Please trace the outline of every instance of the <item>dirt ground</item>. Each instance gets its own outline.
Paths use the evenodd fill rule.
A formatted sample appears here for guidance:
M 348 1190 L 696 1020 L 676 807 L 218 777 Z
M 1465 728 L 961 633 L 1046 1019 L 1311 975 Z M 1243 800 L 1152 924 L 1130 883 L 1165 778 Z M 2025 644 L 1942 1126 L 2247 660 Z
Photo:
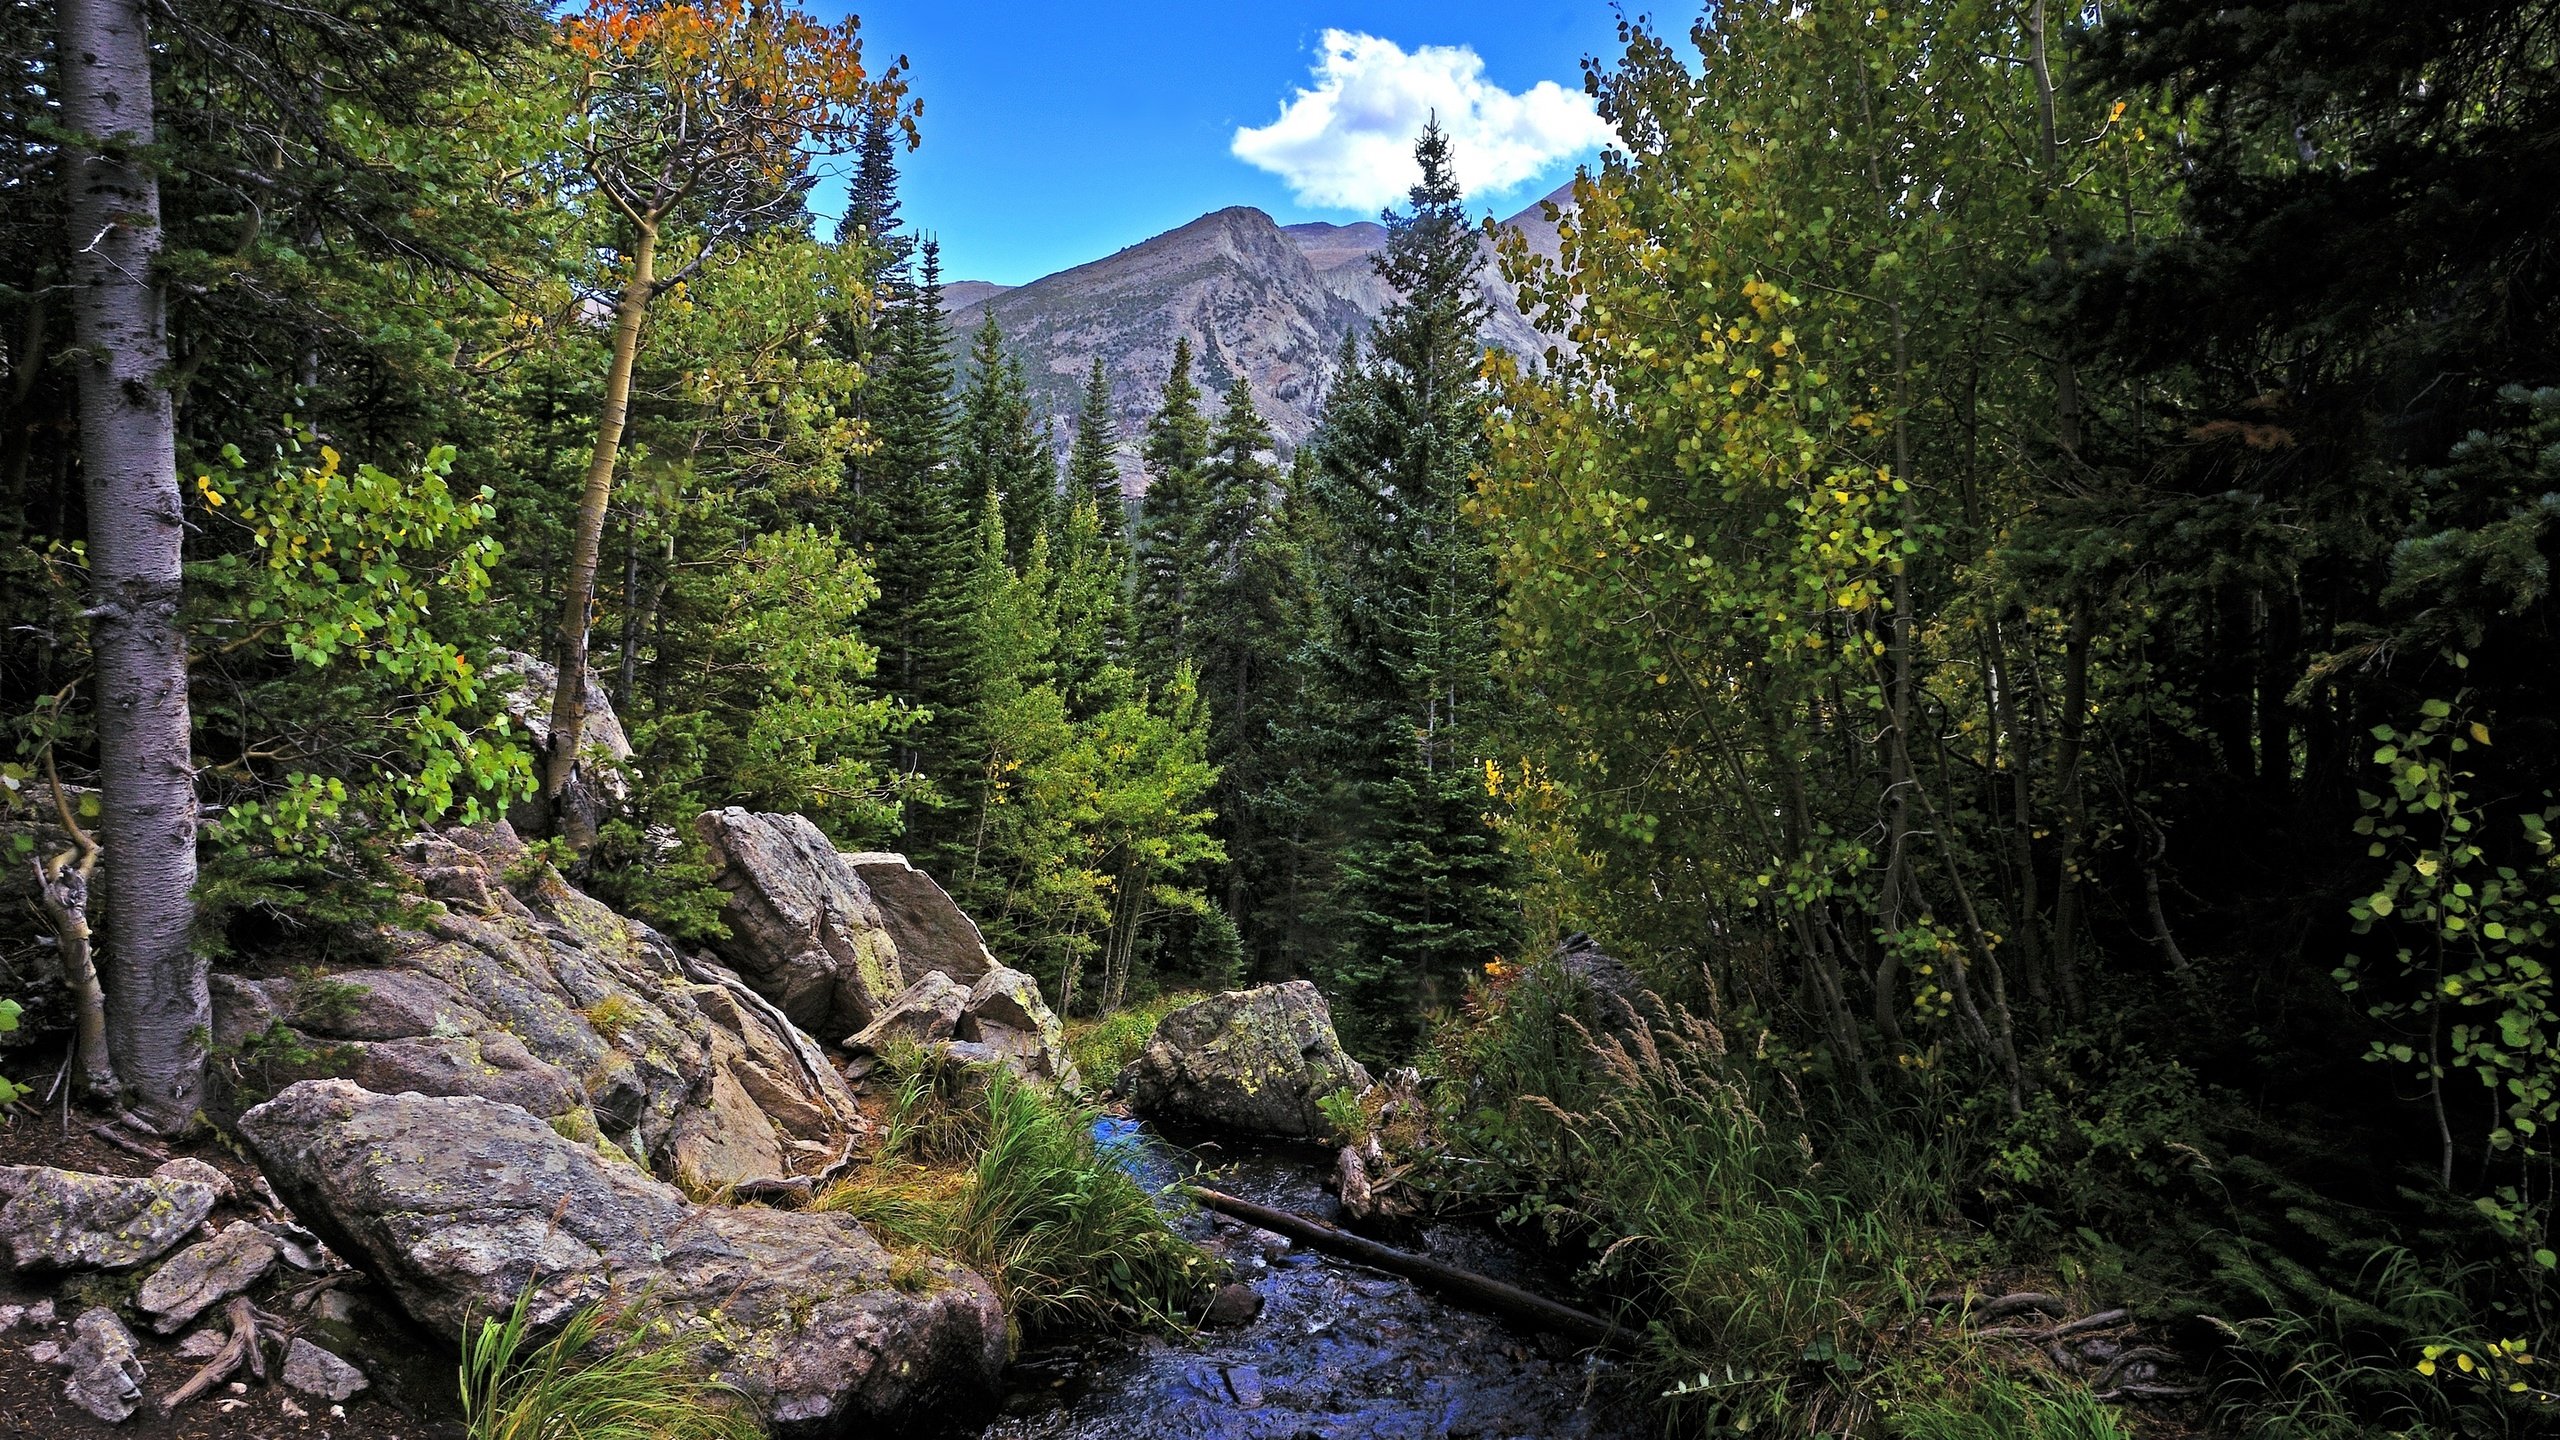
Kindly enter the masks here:
M 264 1307 L 295 1320 L 314 1341 L 341 1353 L 366 1372 L 373 1384 L 340 1408 L 291 1393 L 275 1378 L 281 1363 L 271 1349 L 269 1382 L 223 1385 L 165 1417 L 156 1402 L 195 1374 L 199 1364 L 177 1354 L 178 1336 L 159 1338 L 124 1315 L 143 1353 L 145 1404 L 123 1425 L 105 1425 L 62 1397 L 63 1372 L 31 1361 L 26 1352 L 40 1341 L 67 1339 L 69 1322 L 91 1304 L 129 1297 L 139 1277 L 91 1274 L 63 1278 L 17 1276 L 0 1263 L 0 1306 L 54 1299 L 58 1322 L 49 1332 L 20 1327 L 0 1335 L 0 1440 L 80 1440 L 111 1436 L 131 1440 L 207 1440 L 212 1437 L 288 1440 L 461 1440 L 453 1348 L 372 1300 L 352 1274 L 339 1282 L 356 1302 L 344 1327 L 296 1313 L 285 1299 L 266 1298 Z M 99 1139 L 79 1112 L 34 1112 L 21 1105 L 0 1112 L 0 1165 L 35 1164 L 114 1175 L 147 1175 L 158 1162 Z M 170 1156 L 191 1155 L 221 1168 L 246 1197 L 258 1195 L 258 1172 L 209 1136 L 167 1148 Z M 256 1209 L 233 1200 L 215 1208 L 211 1225 L 252 1216 Z M 284 1282 L 288 1290 L 307 1278 L 295 1273 Z

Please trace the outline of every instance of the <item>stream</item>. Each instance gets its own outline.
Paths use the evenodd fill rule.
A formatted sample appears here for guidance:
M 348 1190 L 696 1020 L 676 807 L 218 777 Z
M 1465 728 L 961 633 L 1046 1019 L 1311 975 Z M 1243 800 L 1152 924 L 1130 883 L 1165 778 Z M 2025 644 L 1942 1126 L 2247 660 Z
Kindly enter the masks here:
M 1182 1205 L 1174 1223 L 1181 1231 L 1230 1264 L 1263 1300 L 1261 1315 L 1238 1329 L 1204 1329 L 1186 1342 L 1158 1339 L 1027 1352 L 1012 1367 L 1003 1415 L 983 1433 L 987 1440 L 1499 1440 L 1637 1440 L 1651 1433 L 1622 1369 L 1604 1357 L 1579 1355 L 1570 1343 L 1454 1306 L 1408 1281 L 1301 1248 L 1249 1225 Z M 1312 1148 L 1206 1142 L 1188 1151 L 1136 1121 L 1105 1118 L 1096 1136 L 1151 1193 L 1189 1179 L 1264 1205 L 1332 1220 L 1337 1210 L 1327 1184 L 1330 1156 Z M 1419 1247 L 1440 1260 L 1566 1299 L 1563 1278 L 1487 1227 L 1458 1223 L 1428 1227 Z

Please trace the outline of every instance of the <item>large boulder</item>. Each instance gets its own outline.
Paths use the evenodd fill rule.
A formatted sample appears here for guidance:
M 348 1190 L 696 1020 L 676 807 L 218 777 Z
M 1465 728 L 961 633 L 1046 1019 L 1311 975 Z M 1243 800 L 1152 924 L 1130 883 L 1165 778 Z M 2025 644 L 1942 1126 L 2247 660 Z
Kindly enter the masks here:
M 696 827 L 719 867 L 715 882 L 730 896 L 722 914 L 730 933 L 718 950 L 746 981 L 806 1031 L 829 1036 L 849 1035 L 869 1025 L 910 982 L 881 912 L 861 879 L 813 823 L 801 815 L 757 813 L 731 807 L 699 815 Z
M 1366 1071 L 1343 1052 L 1324 1000 L 1309 982 L 1296 981 L 1217 995 L 1165 1015 L 1140 1055 L 1120 1077 L 1119 1088 L 1140 1112 L 1173 1122 L 1289 1138 L 1321 1137 L 1330 1130 L 1317 1102 L 1341 1090 L 1362 1091 L 1370 1084 Z
M 946 974 L 965 988 L 1000 965 L 987 946 L 977 925 L 930 875 L 914 866 L 904 855 L 885 852 L 851 852 L 842 857 L 868 891 L 897 950 L 902 974 L 910 983 L 933 971 Z
M 478 1319 L 507 1312 L 530 1286 L 529 1320 L 550 1326 L 589 1301 L 638 1298 L 699 1344 L 694 1361 L 736 1388 L 776 1434 L 849 1434 L 935 1411 L 976 1408 L 996 1394 L 1008 1347 L 1005 1317 L 989 1285 L 974 1273 L 947 1262 L 896 1261 L 853 1220 L 831 1214 L 695 1205 L 681 1192 L 567 1139 L 520 1109 L 476 1097 L 378 1096 L 344 1080 L 301 1082 L 240 1118 L 239 1130 L 266 1174 L 299 1217 L 383 1284 L 414 1320 L 451 1335 Z
M 863 1128 L 857 1104 L 815 1043 L 727 969 L 685 956 L 663 937 L 571 887 L 502 824 L 434 833 L 411 842 L 394 864 L 418 905 L 381 927 L 365 963 L 335 971 L 272 977 L 215 976 L 215 1036 L 228 1113 L 300 1079 L 340 1076 L 378 1093 L 469 1095 L 518 1106 L 665 1175 L 712 1187 L 821 1167 Z
M 1608 954 L 1588 933 L 1576 932 L 1562 939 L 1554 953 L 1559 972 L 1590 995 L 1600 1029 L 1624 1035 L 1642 1034 L 1648 1026 L 1637 1004 L 1645 992 L 1641 980 L 1629 966 Z
M 36 1166 L 0 1166 L 0 1241 L 13 1265 L 23 1270 L 124 1270 L 146 1264 L 171 1251 L 203 1222 L 217 1199 L 213 1188 L 191 1180 L 134 1179 Z

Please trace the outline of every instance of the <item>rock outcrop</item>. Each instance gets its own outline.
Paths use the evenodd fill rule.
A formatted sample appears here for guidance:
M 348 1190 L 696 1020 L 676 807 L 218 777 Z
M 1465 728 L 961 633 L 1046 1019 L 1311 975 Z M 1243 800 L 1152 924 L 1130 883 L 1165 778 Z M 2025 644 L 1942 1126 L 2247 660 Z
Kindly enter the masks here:
M 904 972 L 884 916 L 858 875 L 813 823 L 801 815 L 762 814 L 732 807 L 699 815 L 696 827 L 719 867 L 716 882 L 730 896 L 723 915 L 731 934 L 717 949 L 745 980 L 799 1026 L 818 1035 L 845 1036 L 868 1026 L 914 977 Z
M 981 930 L 932 876 L 914 866 L 904 855 L 884 852 L 848 852 L 842 857 L 869 893 L 897 949 L 901 973 L 911 983 L 928 973 L 941 972 L 966 988 L 1000 965 L 985 943 Z
M 297 1336 L 289 1342 L 281 1379 L 288 1388 L 328 1403 L 343 1403 L 369 1387 L 369 1381 L 360 1369 L 332 1352 Z
M 415 917 L 385 925 L 368 964 L 321 975 L 214 978 L 216 1034 L 231 1110 L 300 1078 L 344 1077 L 378 1093 L 475 1096 L 520 1107 L 574 1136 L 609 1145 L 660 1174 L 712 1187 L 826 1164 L 862 1126 L 852 1095 L 813 1043 L 731 971 L 683 956 L 668 940 L 570 886 L 502 824 L 436 833 L 413 842 L 397 863 L 405 883 L 422 902 Z
M 1594 1018 L 1601 1029 L 1618 1034 L 1640 1034 L 1647 1024 L 1637 1002 L 1644 993 L 1643 983 L 1629 966 L 1606 953 L 1588 933 L 1576 932 L 1561 940 L 1554 954 L 1559 971 L 1590 995 L 1595 1013 Z
M 125 1178 L 35 1166 L 0 1166 L 0 1243 L 17 1269 L 38 1271 L 125 1270 L 152 1262 L 178 1245 L 203 1222 L 216 1200 L 214 1189 L 197 1181 Z
M 1321 1137 L 1330 1130 L 1317 1101 L 1340 1090 L 1362 1091 L 1370 1084 L 1365 1070 L 1342 1051 L 1325 1002 L 1309 982 L 1293 982 L 1219 994 L 1164 1016 L 1142 1053 L 1121 1075 L 1118 1088 L 1140 1112 L 1168 1121 L 1291 1138 Z
M 845 1049 L 857 1055 L 875 1055 L 899 1039 L 922 1045 L 954 1039 L 972 992 L 944 973 L 936 971 L 920 976 L 886 1006 L 864 1029 L 843 1041 Z
M 270 1180 L 303 1220 L 382 1283 L 415 1320 L 452 1335 L 468 1320 L 506 1312 L 529 1286 L 528 1318 L 543 1326 L 594 1300 L 638 1297 L 699 1343 L 694 1360 L 735 1387 L 777 1435 L 854 1433 L 940 1408 L 976 1409 L 994 1395 L 1007 1352 L 1006 1320 L 990 1287 L 971 1271 L 943 1262 L 896 1261 L 853 1220 L 821 1213 L 693 1205 L 681 1192 L 569 1140 L 518 1108 L 471 1096 L 376 1095 L 342 1079 L 299 1083 L 241 1117 L 238 1128 Z
M 843 1042 L 858 1064 L 899 1040 L 912 1042 L 947 1064 L 1004 1066 L 1020 1076 L 1074 1091 L 1083 1083 L 1066 1049 L 1063 1025 L 1045 1003 L 1036 981 L 1025 973 L 998 966 L 965 989 L 942 972 L 927 972 L 887 1005 L 869 1026 Z
M 1081 1089 L 1081 1078 L 1066 1050 L 1063 1024 L 1045 1003 L 1035 979 L 1023 972 L 999 967 L 984 974 L 969 993 L 956 1031 L 958 1041 L 987 1047 L 1024 1077 L 1054 1083 L 1070 1090 Z

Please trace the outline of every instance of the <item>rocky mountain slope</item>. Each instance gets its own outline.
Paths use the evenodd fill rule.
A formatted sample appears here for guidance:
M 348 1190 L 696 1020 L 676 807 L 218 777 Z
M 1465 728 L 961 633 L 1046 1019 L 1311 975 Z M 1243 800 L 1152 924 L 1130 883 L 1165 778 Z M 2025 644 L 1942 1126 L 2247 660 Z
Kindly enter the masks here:
M 1090 364 L 1099 355 L 1110 380 L 1126 483 L 1134 494 L 1145 483 L 1136 459 L 1139 433 L 1152 413 L 1177 337 L 1189 336 L 1198 359 L 1197 379 L 1213 400 L 1237 374 L 1245 375 L 1285 454 L 1311 434 L 1346 337 L 1361 332 L 1395 297 L 1368 262 L 1387 238 L 1378 223 L 1278 225 L 1257 208 L 1224 209 L 1110 256 L 1012 289 L 965 280 L 947 290 L 955 344 L 965 356 L 971 333 L 992 313 L 1025 366 L 1036 403 L 1057 419 L 1057 442 L 1064 448 Z M 1555 342 L 1528 322 L 1492 265 L 1489 241 L 1484 286 L 1489 307 L 1488 342 L 1533 355 Z M 1542 203 L 1570 203 L 1568 186 L 1503 222 L 1529 233 L 1533 245 L 1552 253 L 1555 229 L 1539 213 Z

